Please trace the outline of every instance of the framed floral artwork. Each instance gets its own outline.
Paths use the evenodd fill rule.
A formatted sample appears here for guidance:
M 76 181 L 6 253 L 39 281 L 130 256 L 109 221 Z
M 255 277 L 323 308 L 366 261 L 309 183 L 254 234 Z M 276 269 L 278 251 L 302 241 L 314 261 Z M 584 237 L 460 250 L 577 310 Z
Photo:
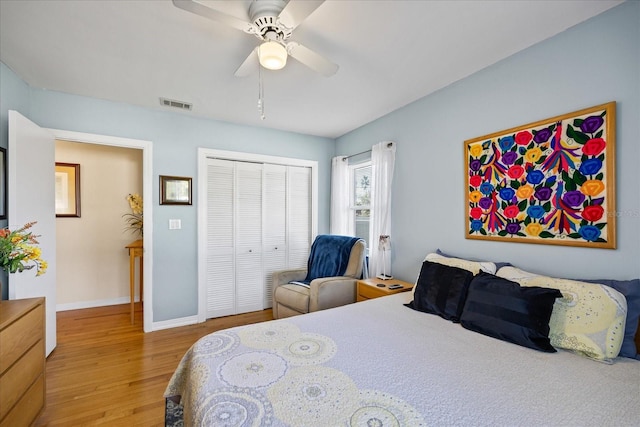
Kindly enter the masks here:
M 464 145 L 465 165 L 465 238 L 518 242 L 565 245 L 612 249 L 616 247 L 615 206 L 615 101 L 465 141 Z

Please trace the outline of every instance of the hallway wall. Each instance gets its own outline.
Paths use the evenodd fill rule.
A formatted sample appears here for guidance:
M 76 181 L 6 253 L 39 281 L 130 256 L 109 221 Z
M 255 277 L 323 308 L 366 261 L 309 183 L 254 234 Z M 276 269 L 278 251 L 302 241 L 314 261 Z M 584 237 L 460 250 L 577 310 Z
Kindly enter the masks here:
M 126 245 L 140 237 L 125 229 L 126 225 L 123 215 L 131 212 L 126 196 L 131 193 L 142 194 L 142 150 L 56 140 L 56 162 L 80 164 L 81 218 L 60 217 L 56 219 L 57 245 L 57 311 L 125 303 L 129 302 L 129 257 Z

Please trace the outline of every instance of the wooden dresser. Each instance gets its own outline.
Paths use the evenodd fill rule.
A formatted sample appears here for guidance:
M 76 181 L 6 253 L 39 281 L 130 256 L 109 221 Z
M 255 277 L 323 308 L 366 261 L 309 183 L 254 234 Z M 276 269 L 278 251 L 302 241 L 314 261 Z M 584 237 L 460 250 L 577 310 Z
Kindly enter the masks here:
M 45 325 L 45 298 L 34 298 L 20 300 L 0 301 L 0 427 L 11 426 L 29 426 L 39 416 L 45 405 L 45 339 L 44 335 Z

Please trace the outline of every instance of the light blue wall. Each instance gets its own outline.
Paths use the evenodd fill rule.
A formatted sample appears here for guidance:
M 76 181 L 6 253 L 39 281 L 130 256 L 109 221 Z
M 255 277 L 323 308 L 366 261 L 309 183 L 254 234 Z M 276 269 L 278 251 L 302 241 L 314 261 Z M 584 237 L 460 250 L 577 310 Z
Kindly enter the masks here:
M 330 173 L 330 161 L 335 149 L 335 140 L 292 133 L 237 125 L 168 112 L 156 111 L 135 106 L 28 87 L 10 70 L 3 65 L 2 83 L 4 103 L 4 87 L 17 94 L 12 105 L 3 106 L 3 143 L 6 143 L 6 108 L 18 109 L 33 121 L 43 127 L 153 141 L 153 202 L 154 207 L 153 242 L 153 310 L 155 322 L 195 315 L 197 311 L 197 147 L 203 147 L 313 160 L 319 163 L 319 196 L 318 233 L 325 233 L 329 231 Z M 194 206 L 159 206 L 158 175 L 193 176 Z M 181 218 L 183 228 L 178 232 L 168 230 L 169 218 Z
M 378 141 L 393 140 L 398 143 L 394 181 L 392 218 L 393 274 L 401 279 L 415 280 L 425 254 L 438 248 L 462 256 L 509 262 L 526 269 L 565 277 L 588 278 L 631 278 L 640 276 L 640 181 L 638 173 L 640 162 L 640 2 L 628 2 L 502 61 L 435 93 L 337 139 L 337 154 L 350 154 L 365 150 Z M 610 250 L 515 243 L 503 243 L 465 239 L 463 141 L 505 129 L 604 103 L 617 100 L 617 137 L 616 146 L 617 170 L 618 250 Z M 536 31 L 533 27 L 522 31 Z
M 29 110 L 29 89 L 28 85 L 3 63 L 0 62 L 0 147 L 8 148 L 8 110 L 16 110 L 21 111 L 28 116 Z M 7 299 L 8 291 L 8 282 L 7 273 L 0 269 L 0 280 L 3 284 L 0 299 Z M 0 228 L 6 227 L 8 223 L 7 220 L 0 220 Z
M 640 3 L 628 2 L 553 38 L 530 48 L 338 139 L 336 153 L 349 154 L 369 149 L 374 142 L 394 139 L 398 144 L 394 189 L 393 226 L 393 274 L 402 279 L 414 281 L 425 253 L 437 248 L 464 256 L 512 262 L 524 268 L 556 275 L 590 278 L 601 277 L 627 278 L 640 276 L 640 181 L 637 173 L 640 156 Z M 613 100 L 617 101 L 617 179 L 618 250 L 607 250 L 464 240 L 463 155 L 463 140 Z M 154 322 L 196 314 L 196 220 L 197 198 L 193 207 L 158 206 L 158 174 L 196 176 L 196 146 L 319 160 L 319 233 L 329 230 L 330 159 L 336 147 L 331 139 L 241 126 L 88 98 L 30 88 L 6 66 L 0 63 L 0 146 L 7 146 L 7 109 L 15 109 L 45 127 L 149 140 L 153 141 L 154 209 Z M 169 232 L 165 226 L 170 218 L 183 218 L 182 233 Z

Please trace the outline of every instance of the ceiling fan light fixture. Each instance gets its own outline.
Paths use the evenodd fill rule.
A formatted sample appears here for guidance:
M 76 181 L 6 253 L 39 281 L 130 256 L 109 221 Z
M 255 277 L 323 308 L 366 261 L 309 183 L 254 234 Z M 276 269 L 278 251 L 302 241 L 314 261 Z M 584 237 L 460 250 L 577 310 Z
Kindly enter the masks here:
M 288 54 L 284 46 L 274 41 L 268 41 L 260 45 L 258 50 L 259 62 L 265 68 L 272 70 L 278 70 L 283 68 L 286 64 Z

